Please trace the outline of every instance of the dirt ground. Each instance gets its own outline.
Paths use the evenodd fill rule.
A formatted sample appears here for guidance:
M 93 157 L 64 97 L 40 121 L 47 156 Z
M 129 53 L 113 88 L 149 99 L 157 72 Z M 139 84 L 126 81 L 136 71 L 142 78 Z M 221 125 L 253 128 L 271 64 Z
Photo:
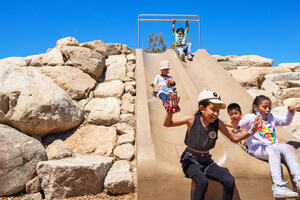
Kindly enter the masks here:
M 137 198 L 137 193 L 128 194 L 115 196 L 108 195 L 106 192 L 102 192 L 102 193 L 95 195 L 89 195 L 77 197 L 75 197 L 63 199 L 61 200 L 136 200 Z M 20 194 L 19 194 L 19 195 L 7 197 L 0 197 L 0 200 L 20 200 L 28 195 Z

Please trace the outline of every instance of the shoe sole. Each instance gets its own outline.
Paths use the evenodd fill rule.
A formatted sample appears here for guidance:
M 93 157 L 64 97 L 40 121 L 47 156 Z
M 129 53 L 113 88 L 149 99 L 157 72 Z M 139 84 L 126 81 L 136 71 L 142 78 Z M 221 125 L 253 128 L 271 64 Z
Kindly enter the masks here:
M 295 198 L 300 197 L 295 195 L 293 196 L 275 196 L 273 195 L 274 198 Z

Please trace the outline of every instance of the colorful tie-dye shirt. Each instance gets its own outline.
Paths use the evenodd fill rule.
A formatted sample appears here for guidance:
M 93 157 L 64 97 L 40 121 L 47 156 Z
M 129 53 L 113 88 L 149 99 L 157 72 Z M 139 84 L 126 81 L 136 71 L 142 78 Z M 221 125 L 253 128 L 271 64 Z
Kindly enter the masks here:
M 267 119 L 268 120 L 263 120 L 263 122 L 262 126 L 258 127 L 258 131 L 252 136 L 247 139 L 246 141 L 248 145 L 248 148 L 251 148 L 251 146 L 259 143 L 270 144 L 279 142 L 278 141 L 276 135 L 275 126 L 285 126 L 289 125 L 292 121 L 293 117 L 294 114 L 288 111 L 285 117 L 276 116 L 271 113 L 269 115 Z M 239 122 L 239 126 L 244 129 L 248 131 L 252 128 L 254 123 L 257 116 L 258 115 L 252 114 L 247 114 L 247 115 L 243 117 L 243 119 Z

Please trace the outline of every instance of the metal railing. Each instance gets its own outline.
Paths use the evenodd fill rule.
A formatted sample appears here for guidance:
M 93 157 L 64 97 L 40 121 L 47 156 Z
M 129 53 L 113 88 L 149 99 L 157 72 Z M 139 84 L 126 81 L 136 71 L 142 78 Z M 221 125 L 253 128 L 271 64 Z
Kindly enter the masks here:
M 140 48 L 140 22 L 143 21 L 172 21 L 175 19 L 144 19 L 142 18 L 141 20 L 141 17 L 184 17 L 193 18 L 197 18 L 196 20 L 194 19 L 188 21 L 191 22 L 198 22 L 198 26 L 199 44 L 199 49 L 201 48 L 200 31 L 200 17 L 197 15 L 180 15 L 162 14 L 140 14 L 138 17 L 138 48 Z M 176 21 L 185 21 L 185 19 L 176 19 Z

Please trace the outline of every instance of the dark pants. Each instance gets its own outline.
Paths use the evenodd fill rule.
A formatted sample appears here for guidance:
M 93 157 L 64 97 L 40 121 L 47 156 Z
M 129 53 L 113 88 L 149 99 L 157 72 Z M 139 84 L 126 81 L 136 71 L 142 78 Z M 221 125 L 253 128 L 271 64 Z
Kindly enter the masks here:
M 192 195 L 192 200 L 203 200 L 208 186 L 207 177 L 214 180 L 220 182 L 223 186 L 222 200 L 231 200 L 233 196 L 235 183 L 234 178 L 226 169 L 219 166 L 212 160 L 210 154 L 200 154 L 192 151 L 187 148 L 183 153 L 181 157 L 181 161 L 184 173 L 185 173 L 186 177 L 191 178 L 195 183 L 195 187 L 194 192 Z
M 162 101 L 163 105 L 165 105 L 165 103 L 169 101 L 169 96 L 168 95 L 164 93 L 161 93 L 160 92 L 159 97 Z

